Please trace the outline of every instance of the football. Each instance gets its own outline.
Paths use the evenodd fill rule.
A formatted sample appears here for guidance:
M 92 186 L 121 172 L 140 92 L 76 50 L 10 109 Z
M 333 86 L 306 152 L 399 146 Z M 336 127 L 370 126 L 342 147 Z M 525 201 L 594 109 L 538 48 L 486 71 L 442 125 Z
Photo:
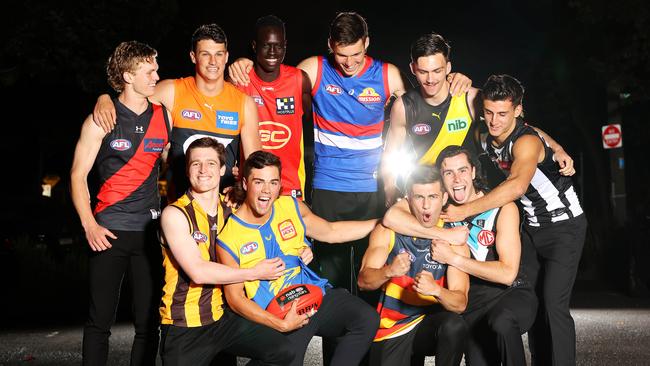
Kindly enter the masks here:
M 296 307 L 297 313 L 301 315 L 310 312 L 316 311 L 319 307 L 322 301 L 323 294 L 321 288 L 317 286 L 309 284 L 300 284 L 296 285 L 293 285 L 282 290 L 271 300 L 266 310 L 283 320 L 290 309 L 293 301 L 297 301 L 297 305 Z

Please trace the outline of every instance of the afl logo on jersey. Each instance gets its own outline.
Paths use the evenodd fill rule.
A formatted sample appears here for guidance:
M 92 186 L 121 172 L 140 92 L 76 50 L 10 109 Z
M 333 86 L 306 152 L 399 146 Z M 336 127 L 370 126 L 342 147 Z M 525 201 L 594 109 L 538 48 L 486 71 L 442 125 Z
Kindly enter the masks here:
M 334 95 L 338 95 L 342 94 L 342 88 L 336 85 L 332 84 L 328 84 L 325 89 L 329 94 Z
M 181 113 L 181 117 L 185 119 L 192 120 L 199 120 L 202 118 L 202 114 L 198 111 L 186 109 L 183 109 Z
M 431 127 L 427 124 L 421 123 L 413 126 L 412 129 L 413 133 L 417 135 L 424 135 L 428 134 L 431 130 Z
M 131 148 L 132 145 L 130 141 L 125 139 L 117 139 L 110 142 L 110 147 L 113 149 L 117 151 L 125 151 Z
M 259 134 L 263 149 L 268 150 L 274 150 L 282 148 L 287 145 L 292 135 L 291 130 L 285 125 L 277 122 L 269 121 L 264 121 L 259 123 Z
M 495 240 L 495 236 L 493 232 L 488 230 L 482 230 L 478 233 L 477 237 L 477 241 L 482 245 L 485 246 L 489 246 L 494 244 Z
M 248 242 L 241 247 L 240 252 L 242 255 L 246 255 L 255 252 L 259 247 L 259 245 L 255 242 Z
M 198 243 L 204 243 L 208 241 L 208 237 L 203 233 L 199 231 L 195 231 L 192 235 L 193 239 Z

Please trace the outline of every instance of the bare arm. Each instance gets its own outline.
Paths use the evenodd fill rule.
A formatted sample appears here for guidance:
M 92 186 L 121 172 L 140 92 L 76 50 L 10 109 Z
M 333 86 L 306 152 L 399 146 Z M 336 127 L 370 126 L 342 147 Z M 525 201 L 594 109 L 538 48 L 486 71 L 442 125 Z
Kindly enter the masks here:
M 302 70 L 308 75 L 311 85 L 311 89 L 313 89 L 317 78 L 318 68 L 318 56 L 312 56 L 300 62 L 296 67 Z
M 386 265 L 389 252 L 389 246 L 391 235 L 390 230 L 380 224 L 376 226 L 370 236 L 369 245 L 364 255 L 358 279 L 358 286 L 363 290 L 376 290 L 393 277 L 398 277 L 406 274 L 410 268 L 410 261 L 407 253 L 402 253 L 395 257 L 390 265 Z
M 448 74 L 447 79 L 450 84 L 450 92 L 453 96 L 457 96 L 470 91 L 472 83 L 471 79 L 465 75 L 457 72 Z
M 101 94 L 98 98 L 93 111 L 93 121 L 107 133 L 109 133 L 114 127 L 116 123 L 116 110 L 111 98 L 108 94 Z M 170 79 L 161 81 L 157 84 L 153 95 L 147 98 L 153 103 L 164 105 L 168 110 L 172 111 L 174 100 L 174 80 Z
M 389 90 L 390 94 L 401 95 L 406 89 L 399 70 L 397 67 L 392 64 L 387 64 L 387 74 Z
M 288 332 L 301 327 L 308 323 L 308 314 L 297 315 L 295 301 L 291 309 L 287 314 L 283 320 L 261 308 L 258 304 L 251 300 L 246 296 L 244 283 L 232 283 L 224 286 L 224 293 L 228 303 L 233 310 L 238 314 L 252 321 L 274 329 L 281 332 Z M 222 248 L 218 246 L 217 250 L 220 260 L 231 270 L 241 270 L 233 258 Z
M 553 159 L 557 161 L 560 166 L 560 174 L 567 176 L 571 176 L 575 174 L 574 163 L 573 159 L 566 152 L 560 144 L 549 135 L 542 130 L 536 127 L 531 126 L 546 142 L 554 153 Z
M 417 292 L 423 295 L 432 296 L 436 297 L 442 306 L 448 310 L 457 313 L 463 312 L 466 308 L 468 299 L 469 281 L 469 276 L 465 273 L 454 267 L 448 266 L 446 275 L 447 279 L 447 288 L 442 287 L 435 282 L 430 272 L 423 271 L 417 274 L 415 280 L 413 287 Z M 456 246 L 452 249 L 459 254 L 465 256 L 469 256 L 469 249 L 465 246 Z
M 297 201 L 306 229 L 306 235 L 319 241 L 330 243 L 340 243 L 360 239 L 369 234 L 378 222 L 378 220 L 374 219 L 362 221 L 345 221 L 329 222 L 321 218 L 313 213 L 306 204 L 301 201 Z
M 434 241 L 431 250 L 431 255 L 433 259 L 439 262 L 448 264 L 464 272 L 487 281 L 508 285 L 512 284 L 518 273 L 521 251 L 521 243 L 519 229 L 519 213 L 515 204 L 512 202 L 505 205 L 499 214 L 497 225 L 496 249 L 498 254 L 498 260 L 494 261 L 480 261 L 460 255 L 452 251 L 447 242 Z
M 403 157 L 401 153 L 403 145 L 406 136 L 406 114 L 403 100 L 400 96 L 394 103 L 390 113 L 390 126 L 388 130 L 385 144 L 385 148 L 382 154 L 380 169 L 384 185 L 386 207 L 390 207 L 397 199 L 400 194 L 396 186 L 396 170 L 404 165 Z
M 246 96 L 244 110 L 245 113 L 243 125 L 241 131 L 241 139 L 243 148 L 244 158 L 247 158 L 252 153 L 262 149 L 259 134 L 259 122 L 257 106 L 251 97 Z
M 75 149 L 74 158 L 71 170 L 71 194 L 74 206 L 81 221 L 89 245 L 93 251 L 102 251 L 111 248 L 111 245 L 107 237 L 114 239 L 118 238 L 113 233 L 96 222 L 90 204 L 90 196 L 87 181 L 87 177 L 94 163 L 101 146 L 102 140 L 106 134 L 100 127 L 94 124 L 91 115 L 83 123 L 81 134 Z
M 538 137 L 530 135 L 525 135 L 518 139 L 513 147 L 513 161 L 509 175 L 506 180 L 484 196 L 475 200 L 459 206 L 450 205 L 441 215 L 444 220 L 453 222 L 460 221 L 469 216 L 484 212 L 490 209 L 503 206 L 519 198 L 526 193 L 528 187 L 535 173 L 538 162 L 542 160 L 544 156 L 544 152 L 542 143 Z
M 424 228 L 411 213 L 406 199 L 403 199 L 389 208 L 382 221 L 383 225 L 393 230 L 402 234 L 416 237 L 432 239 L 442 239 L 447 241 L 454 245 L 464 245 L 468 237 L 468 229 L 464 226 L 460 226 L 450 229 L 440 228 L 436 226 L 429 228 Z
M 220 263 L 213 262 L 203 259 L 199 249 L 190 232 L 190 227 L 186 217 L 179 209 L 173 206 L 167 206 L 162 213 L 161 220 L 164 241 L 169 247 L 175 259 L 192 281 L 197 284 L 225 284 L 260 279 L 275 279 L 282 275 L 285 268 L 284 263 L 278 258 L 262 261 L 252 268 L 248 269 L 231 268 Z
M 467 96 L 467 104 L 470 112 L 471 118 L 477 122 L 476 119 L 476 114 L 475 105 L 477 94 L 478 96 L 479 89 L 473 87 L 468 89 Z
M 240 85 L 247 86 L 250 82 L 249 72 L 252 68 L 254 64 L 253 61 L 247 58 L 239 58 L 228 66 L 228 77 L 229 81 L 235 85 Z

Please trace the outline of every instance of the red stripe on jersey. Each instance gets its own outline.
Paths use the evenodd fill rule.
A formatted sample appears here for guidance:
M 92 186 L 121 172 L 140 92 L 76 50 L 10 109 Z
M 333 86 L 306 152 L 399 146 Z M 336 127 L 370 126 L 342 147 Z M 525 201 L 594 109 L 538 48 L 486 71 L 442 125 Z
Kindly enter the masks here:
M 399 286 L 403 288 L 407 288 L 413 285 L 414 284 L 414 280 L 412 277 L 405 275 L 398 277 L 391 278 L 390 282 Z
M 384 121 L 383 120 L 370 126 L 356 125 L 344 122 L 339 122 L 329 121 L 318 115 L 314 114 L 315 121 L 315 126 L 320 130 L 328 132 L 340 133 L 349 137 L 370 136 L 380 135 L 382 133 Z
M 93 213 L 96 214 L 127 197 L 140 187 L 149 176 L 157 161 L 160 156 L 161 152 L 145 152 L 143 146 L 146 140 L 150 138 L 157 138 L 162 135 L 167 136 L 167 129 L 162 106 L 153 104 L 153 114 L 146 133 L 133 156 L 127 163 L 108 179 L 104 183 L 101 187 L 97 196 L 98 202 Z M 168 139 L 164 138 L 164 145 L 167 144 Z

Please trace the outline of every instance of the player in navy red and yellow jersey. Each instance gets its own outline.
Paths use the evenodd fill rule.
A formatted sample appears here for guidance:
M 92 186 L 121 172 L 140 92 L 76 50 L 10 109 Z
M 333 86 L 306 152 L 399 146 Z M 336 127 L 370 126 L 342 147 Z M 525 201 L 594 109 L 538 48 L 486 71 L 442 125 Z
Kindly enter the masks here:
M 383 289 L 377 309 L 382 319 L 370 352 L 370 365 L 399 365 L 410 364 L 426 355 L 436 355 L 436 365 L 458 365 L 461 361 L 466 342 L 467 332 L 466 324 L 459 314 L 466 309 L 469 284 L 467 273 L 433 260 L 430 252 L 431 240 L 401 234 L 399 227 L 394 231 L 379 224 L 371 234 L 369 247 L 364 256 L 358 283 L 361 289 L 368 290 Z M 447 193 L 443 190 L 440 172 L 432 166 L 419 166 L 411 173 L 407 181 L 410 214 L 424 229 L 443 225 L 438 216 L 447 198 Z M 463 246 L 458 246 L 453 248 L 460 256 L 469 256 L 469 250 Z
M 357 365 L 368 349 L 378 324 L 378 315 L 366 303 L 342 289 L 332 288 L 327 279 L 320 277 L 307 267 L 312 254 L 306 236 L 332 243 L 355 239 L 367 235 L 376 224 L 376 220 L 328 222 L 317 216 L 301 201 L 289 196 L 278 196 L 281 189 L 281 166 L 279 158 L 269 152 L 259 151 L 250 155 L 244 164 L 242 184 L 247 194 L 244 203 L 231 217 L 219 236 L 218 256 L 223 263 L 234 268 L 250 268 L 266 258 L 280 256 L 286 264 L 286 269 L 278 279 L 271 281 L 247 281 L 224 286 L 227 300 L 234 311 L 253 321 L 283 332 L 292 344 L 296 357 L 291 365 L 303 365 L 304 354 L 313 335 L 334 337 L 340 340 L 333 351 L 331 365 Z M 310 284 L 320 287 L 324 296 L 316 314 L 297 314 L 295 304 L 282 320 L 265 310 L 272 298 L 280 291 L 294 284 Z
M 163 234 L 163 265 L 165 272 L 165 282 L 160 310 L 162 320 L 161 333 L 161 357 L 165 365 L 209 365 L 220 351 L 225 351 L 230 354 L 251 358 L 256 365 L 288 365 L 294 357 L 294 353 L 288 341 L 279 333 L 238 316 L 225 306 L 221 284 L 262 279 L 272 280 L 277 278 L 284 272 L 285 264 L 279 257 L 264 260 L 246 269 L 233 269 L 217 262 L 215 247 L 218 233 L 222 228 L 228 212 L 219 193 L 219 181 L 225 170 L 225 151 L 223 146 L 212 138 L 206 137 L 194 141 L 187 149 L 187 173 L 191 188 L 179 199 L 165 208 L 162 214 L 161 223 Z
M 186 78 L 162 80 L 157 86 L 151 100 L 165 106 L 172 114 L 174 130 L 171 138 L 170 159 L 173 183 L 170 187 L 169 194 L 173 200 L 183 194 L 188 186 L 185 175 L 184 152 L 193 140 L 206 136 L 215 138 L 226 147 L 227 154 L 226 163 L 227 171 L 222 181 L 222 188 L 234 184 L 231 169 L 238 159 L 241 149 L 244 157 L 261 148 L 258 130 L 258 118 L 256 105 L 252 99 L 224 80 L 224 71 L 228 58 L 227 39 L 223 30 L 217 24 L 209 24 L 198 27 L 193 34 L 190 57 L 195 66 L 195 75 Z M 106 95 L 99 97 L 94 114 L 96 120 L 107 132 L 114 126 L 114 106 Z
M 262 148 L 278 156 L 282 164 L 282 195 L 288 195 L 304 200 L 306 176 L 303 131 L 303 125 L 310 129 L 311 91 L 309 79 L 305 72 L 295 67 L 282 64 L 287 46 L 284 23 L 277 17 L 270 15 L 258 19 L 255 26 L 255 39 L 252 43 L 252 47 L 255 52 L 254 67 L 249 71 L 250 82 L 247 86 L 239 85 L 240 89 L 253 98 L 258 107 L 259 119 L 259 126 Z
M 122 279 L 127 273 L 132 293 L 135 334 L 131 355 L 131 364 L 154 365 L 158 343 L 158 317 L 155 310 L 160 296 L 160 254 L 156 240 L 157 220 L 160 214 L 160 198 L 157 186 L 161 157 L 168 143 L 170 131 L 168 112 L 163 106 L 151 103 L 147 98 L 153 94 L 158 77 L 157 52 L 147 45 L 134 41 L 121 43 L 110 57 L 107 66 L 108 81 L 119 94 L 115 101 L 118 126 L 108 134 L 94 124 L 90 115 L 84 122 L 76 148 L 71 173 L 72 198 L 92 252 L 89 258 L 90 305 L 88 319 L 84 328 L 82 355 L 84 365 L 106 365 L 108 353 L 108 341 L 118 303 Z M 101 181 L 96 206 L 91 210 L 87 177 L 94 165 Z

